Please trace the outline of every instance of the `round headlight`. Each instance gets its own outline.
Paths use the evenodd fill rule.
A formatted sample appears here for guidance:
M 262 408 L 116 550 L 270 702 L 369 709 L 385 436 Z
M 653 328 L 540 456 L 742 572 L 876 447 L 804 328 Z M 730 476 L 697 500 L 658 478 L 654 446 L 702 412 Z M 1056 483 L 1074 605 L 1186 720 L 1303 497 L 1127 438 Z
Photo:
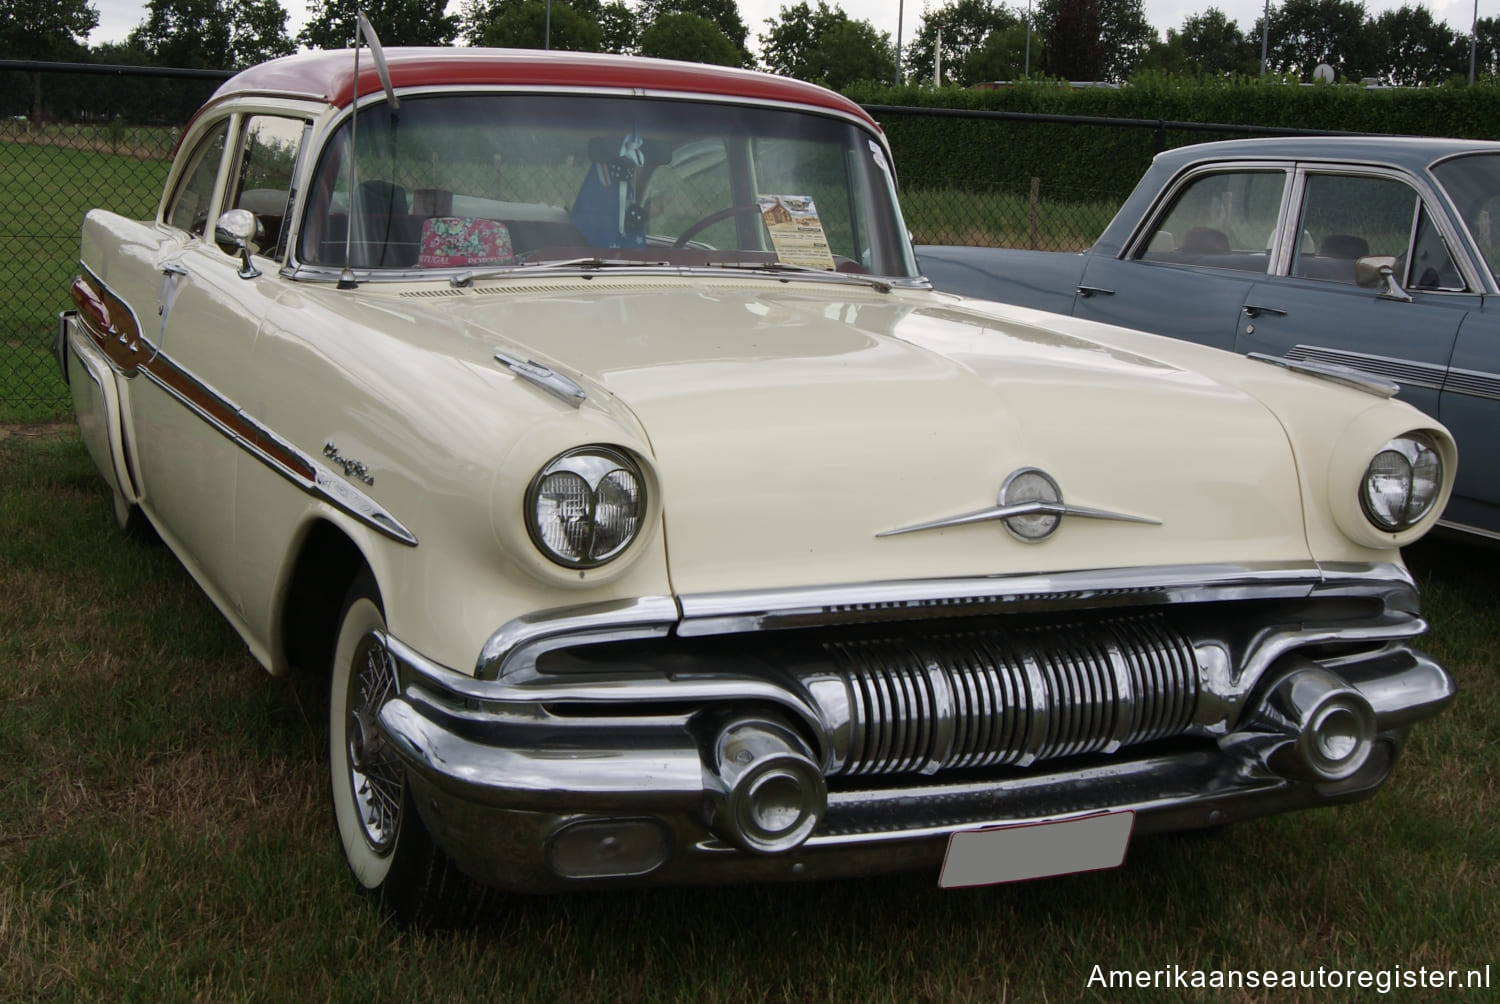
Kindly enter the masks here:
M 1442 489 L 1442 461 L 1437 449 L 1427 436 L 1413 432 L 1389 441 L 1373 458 L 1366 470 L 1361 487 L 1361 504 L 1366 517 L 1380 530 L 1396 532 L 1412 527 L 1428 514 Z
M 549 559 L 568 568 L 592 568 L 607 563 L 625 550 L 638 534 L 646 508 L 645 481 L 637 465 L 625 453 L 606 447 L 592 446 L 569 451 L 553 459 L 533 478 L 526 496 L 526 520 L 531 539 Z

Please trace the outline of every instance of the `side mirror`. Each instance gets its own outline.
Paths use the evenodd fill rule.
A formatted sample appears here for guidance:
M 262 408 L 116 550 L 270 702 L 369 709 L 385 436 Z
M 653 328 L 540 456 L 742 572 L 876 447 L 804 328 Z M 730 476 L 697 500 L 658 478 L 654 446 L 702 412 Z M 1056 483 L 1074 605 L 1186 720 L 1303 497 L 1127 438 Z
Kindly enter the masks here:
M 259 222 L 255 215 L 247 209 L 232 209 L 222 214 L 215 223 L 215 243 L 227 253 L 239 253 L 241 260 L 241 266 L 237 274 L 242 278 L 248 279 L 258 277 L 262 273 L 252 263 L 249 250 L 252 239 L 258 236 Z
M 1401 286 L 1395 276 L 1398 260 L 1395 256 L 1365 256 L 1356 260 L 1355 265 L 1356 282 L 1362 288 L 1381 288 L 1380 297 L 1405 302 L 1412 302 L 1413 298 Z

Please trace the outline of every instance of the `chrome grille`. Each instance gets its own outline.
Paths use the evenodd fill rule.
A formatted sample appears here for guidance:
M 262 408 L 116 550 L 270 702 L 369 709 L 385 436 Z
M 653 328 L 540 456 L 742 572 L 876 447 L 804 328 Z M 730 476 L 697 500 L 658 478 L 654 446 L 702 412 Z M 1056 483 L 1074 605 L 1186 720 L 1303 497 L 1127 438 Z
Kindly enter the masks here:
M 1190 723 L 1197 700 L 1199 672 L 1191 643 L 1159 616 L 899 639 L 827 643 L 825 648 L 849 693 L 850 737 L 840 774 L 887 774 L 997 765 L 1025 765 L 1034 761 L 1104 751 L 1181 733 Z

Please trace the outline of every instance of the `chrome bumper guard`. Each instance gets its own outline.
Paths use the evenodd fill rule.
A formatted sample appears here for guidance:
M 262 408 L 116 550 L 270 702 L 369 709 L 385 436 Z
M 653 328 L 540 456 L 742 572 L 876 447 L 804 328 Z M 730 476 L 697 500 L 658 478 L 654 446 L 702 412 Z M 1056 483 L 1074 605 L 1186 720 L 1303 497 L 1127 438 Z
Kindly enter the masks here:
M 551 674 L 538 669 L 537 652 L 599 641 L 690 638 L 706 623 L 683 615 L 695 602 L 683 599 L 676 623 L 663 625 L 659 605 L 634 606 L 636 625 L 597 607 L 574 615 L 575 634 L 559 629 L 566 617 L 547 617 L 544 646 L 510 626 L 525 668 L 483 680 L 434 665 L 394 637 L 377 637 L 397 669 L 402 691 L 381 708 L 379 724 L 405 765 L 419 811 L 432 834 L 466 872 L 514 892 L 546 892 L 600 885 L 699 883 L 849 875 L 936 864 L 954 832 L 1009 823 L 1047 821 L 1103 810 L 1133 810 L 1137 834 L 1219 825 L 1245 818 L 1366 797 L 1389 775 L 1408 726 L 1441 711 L 1455 694 L 1447 672 L 1405 642 L 1423 629 L 1409 579 L 1399 567 L 1383 566 L 1302 574 L 1212 576 L 1208 602 L 1329 598 L 1337 611 L 1361 600 L 1363 612 L 1342 627 L 1305 619 L 1292 626 L 1220 625 L 1224 640 L 1194 634 L 1198 678 L 1192 721 L 1173 735 L 1146 734 L 1140 745 L 1099 744 L 1035 762 L 1015 757 L 924 777 L 920 757 L 894 758 L 905 769 L 879 777 L 849 776 L 850 724 L 820 673 L 792 680 L 737 671 Z M 764 609 L 734 615 L 715 603 L 715 622 L 734 634 L 773 630 Z M 882 618 L 932 620 L 925 605 L 896 603 L 877 612 Z M 1050 595 L 1088 610 L 1102 605 L 1100 592 L 1053 590 Z M 799 610 L 794 629 L 815 630 L 831 616 Z M 1058 728 L 1056 707 L 1035 710 L 1029 726 Z M 1153 595 L 1181 601 L 1189 587 L 1157 585 Z M 506 656 L 494 642 L 485 659 Z

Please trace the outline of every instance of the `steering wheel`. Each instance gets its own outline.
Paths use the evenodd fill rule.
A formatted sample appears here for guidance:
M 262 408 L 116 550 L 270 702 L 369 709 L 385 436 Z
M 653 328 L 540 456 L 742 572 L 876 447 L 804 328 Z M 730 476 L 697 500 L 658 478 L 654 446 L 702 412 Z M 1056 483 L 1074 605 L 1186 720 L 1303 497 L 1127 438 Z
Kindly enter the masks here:
M 690 240 L 703 230 L 714 224 L 737 216 L 753 214 L 759 215 L 760 209 L 758 205 L 746 205 L 744 206 L 734 206 L 719 210 L 699 219 L 687 227 L 673 243 L 673 249 L 683 249 Z

